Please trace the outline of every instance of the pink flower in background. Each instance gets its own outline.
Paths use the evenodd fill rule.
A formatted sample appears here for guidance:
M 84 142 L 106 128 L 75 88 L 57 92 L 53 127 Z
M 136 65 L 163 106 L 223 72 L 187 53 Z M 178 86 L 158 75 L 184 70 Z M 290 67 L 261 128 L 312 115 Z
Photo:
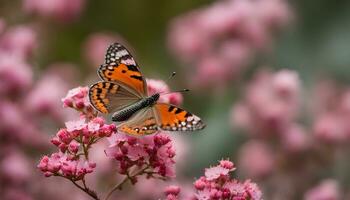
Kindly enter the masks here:
M 3 139 L 6 138 L 11 141 L 13 140 L 16 141 L 20 140 L 25 134 L 29 135 L 29 131 L 30 123 L 28 128 L 29 129 L 24 129 L 24 130 L 19 127 L 21 127 L 25 124 L 29 124 L 22 112 L 20 107 L 18 107 L 15 103 L 4 100 L 0 101 L 0 135 L 1 133 Z
M 237 125 L 246 130 L 250 133 L 257 136 L 266 136 L 274 134 L 281 135 L 283 134 L 285 127 L 287 127 L 291 124 L 298 114 L 300 103 L 300 81 L 296 72 L 289 70 L 282 70 L 275 73 L 273 73 L 266 71 L 259 72 L 254 78 L 252 82 L 248 84 L 243 101 L 236 103 L 233 109 L 232 117 L 233 123 L 237 122 Z
M 274 170 L 275 166 L 275 158 L 273 152 L 268 145 L 262 142 L 253 140 L 248 142 L 242 146 L 239 152 L 238 165 L 242 172 L 248 176 L 249 177 L 259 177 L 257 178 L 263 177 L 270 174 Z
M 172 185 L 167 187 L 166 188 L 165 190 L 166 200 L 177 200 L 178 198 L 178 196 L 181 190 L 180 187 Z
M 0 47 L 1 51 L 5 51 L 9 53 L 10 54 L 14 54 L 20 58 L 22 58 L 26 60 L 31 56 L 36 48 L 38 43 L 37 39 L 37 35 L 35 31 L 30 26 L 26 25 L 16 25 L 18 26 L 9 27 L 1 37 L 0 40 Z
M 41 115 L 45 114 L 52 117 L 52 119 L 63 122 L 65 120 L 72 118 L 72 113 L 66 110 L 60 109 L 62 108 L 62 104 L 60 100 L 65 94 L 71 84 L 72 80 L 67 80 L 70 75 L 69 70 L 66 70 L 66 73 L 62 73 L 55 68 L 58 67 L 61 69 L 68 69 L 65 67 L 74 67 L 71 65 L 59 64 L 50 66 L 49 68 L 35 84 L 26 97 L 24 102 L 26 110 L 31 113 L 38 117 L 43 116 Z
M 310 139 L 309 136 L 304 129 L 304 128 L 297 124 L 292 125 L 286 129 L 282 136 L 281 141 L 282 139 L 282 146 L 287 152 L 294 153 L 298 153 L 303 152 L 308 149 L 311 145 Z
M 187 64 L 191 64 L 194 68 L 193 71 L 195 72 L 194 83 L 201 86 L 221 86 L 231 79 L 236 78 L 245 67 L 249 65 L 251 59 L 256 53 L 266 51 L 270 48 L 273 34 L 277 30 L 279 30 L 287 25 L 291 19 L 292 15 L 288 5 L 287 1 L 277 0 L 248 1 L 242 0 L 228 0 L 226 1 L 218 1 L 209 6 L 200 8 L 178 17 L 174 19 L 169 29 L 168 40 L 169 48 L 178 59 Z
M 170 91 L 169 87 L 168 86 L 165 82 L 161 80 L 151 79 L 147 79 L 147 85 L 149 93 L 149 95 L 151 95 L 157 93 L 161 93 L 161 95 L 159 101 L 160 102 L 168 103 L 176 105 L 180 105 L 182 103 L 183 99 L 182 94 L 180 93 L 173 93 L 162 95 L 162 93 L 169 93 Z
M 51 1 L 43 0 L 23 0 L 23 7 L 24 11 L 28 13 L 32 13 L 43 17 L 49 17 L 61 22 L 70 22 L 76 20 L 80 15 L 85 5 L 85 0 L 49 0 Z
M 333 144 L 345 144 L 349 141 L 350 135 L 350 127 L 349 123 L 350 117 L 350 89 L 336 84 L 332 81 L 324 81 L 318 82 L 314 90 L 314 94 L 312 99 L 311 99 L 314 103 L 313 108 L 314 114 L 313 133 L 315 137 L 320 141 L 324 143 Z
M 21 184 L 25 183 L 29 180 L 31 176 L 30 165 L 31 164 L 28 158 L 20 152 L 16 151 L 18 150 L 12 150 L 14 151 L 9 151 L 7 155 L 3 158 L 0 164 L 0 166 L 1 172 L 5 179 L 9 182 L 17 184 Z
M 13 54 L 9 54 L 9 52 L 5 52 L 0 50 L 0 80 L 1 78 L 0 85 L 0 95 L 5 96 L 9 95 L 9 96 L 23 92 L 27 90 L 32 84 L 32 79 L 33 73 L 30 66 L 21 59 L 17 57 L 17 56 Z
M 126 43 L 124 39 L 120 36 L 118 34 L 112 33 L 94 33 L 89 36 L 86 40 L 83 46 L 83 54 L 85 58 L 89 63 L 89 64 L 95 68 L 97 68 L 102 64 L 104 63 L 104 59 L 106 51 L 109 45 L 113 43 L 117 42 L 121 43 L 125 45 Z
M 336 180 L 328 179 L 327 180 L 323 180 L 320 184 L 311 189 L 305 194 L 304 199 L 307 200 L 338 200 L 342 199 L 341 197 L 341 193 L 338 182 Z

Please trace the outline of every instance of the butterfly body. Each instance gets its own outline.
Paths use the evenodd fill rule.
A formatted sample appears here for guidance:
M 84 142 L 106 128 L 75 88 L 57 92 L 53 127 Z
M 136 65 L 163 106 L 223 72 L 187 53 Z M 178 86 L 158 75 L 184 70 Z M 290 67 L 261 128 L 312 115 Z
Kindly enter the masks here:
M 120 110 L 115 112 L 112 117 L 112 121 L 119 122 L 125 121 L 127 120 L 133 115 L 142 109 L 153 106 L 158 100 L 161 94 L 157 93 L 145 98 L 140 99 L 139 101 L 128 106 Z
M 159 102 L 160 95 L 159 93 L 149 96 L 145 78 L 143 77 L 137 64 L 127 49 L 118 43 L 113 43 L 107 50 L 105 58 L 105 62 L 98 70 L 98 74 L 102 80 L 90 86 L 89 93 L 89 99 L 94 108 L 102 113 L 106 114 L 113 113 L 112 120 L 118 123 L 118 131 L 132 135 L 146 135 L 155 133 L 159 130 L 174 131 L 193 131 L 203 129 L 205 125 L 200 118 L 193 114 L 174 105 Z

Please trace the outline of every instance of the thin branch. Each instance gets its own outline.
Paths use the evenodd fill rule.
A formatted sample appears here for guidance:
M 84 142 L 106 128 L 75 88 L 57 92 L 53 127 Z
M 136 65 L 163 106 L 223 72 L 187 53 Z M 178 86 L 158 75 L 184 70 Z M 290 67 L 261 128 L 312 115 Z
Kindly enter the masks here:
M 119 183 L 112 188 L 108 193 L 105 199 L 106 200 L 108 200 L 111 196 L 113 192 L 119 189 L 122 189 L 122 186 L 129 180 L 130 180 L 135 177 L 139 175 L 140 175 L 146 171 L 144 170 L 147 170 L 149 166 L 146 166 L 146 167 L 142 169 L 135 173 L 136 174 L 131 175 L 128 173 L 127 172 L 127 176 Z

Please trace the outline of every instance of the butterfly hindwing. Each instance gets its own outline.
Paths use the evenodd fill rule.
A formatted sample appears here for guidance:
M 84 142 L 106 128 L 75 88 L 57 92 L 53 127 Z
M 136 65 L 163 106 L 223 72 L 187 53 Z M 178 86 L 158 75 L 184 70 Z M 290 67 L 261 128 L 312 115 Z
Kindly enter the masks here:
M 133 115 L 130 119 L 123 123 L 119 126 L 118 130 L 127 134 L 138 136 L 147 135 L 152 134 L 158 131 L 158 128 L 156 120 L 152 109 L 150 108 L 145 108 Z
M 99 111 L 106 114 L 123 108 L 139 100 L 140 98 L 136 96 L 127 89 L 122 86 L 123 85 L 119 85 L 116 83 L 110 82 L 100 81 L 91 86 L 89 90 L 89 96 L 91 104 Z
M 138 96 L 147 96 L 147 89 L 145 80 L 137 64 L 132 56 L 126 48 L 120 44 L 116 43 L 110 45 L 106 52 L 105 59 L 105 64 L 101 65 L 98 71 L 98 73 L 102 80 L 110 82 L 117 82 L 121 84 L 125 85 L 130 88 L 133 89 Z
M 157 122 L 160 129 L 170 131 L 192 131 L 204 129 L 205 125 L 200 118 L 195 115 L 192 114 L 187 111 L 173 105 L 168 104 L 164 103 L 157 103 L 154 107 L 157 118 Z

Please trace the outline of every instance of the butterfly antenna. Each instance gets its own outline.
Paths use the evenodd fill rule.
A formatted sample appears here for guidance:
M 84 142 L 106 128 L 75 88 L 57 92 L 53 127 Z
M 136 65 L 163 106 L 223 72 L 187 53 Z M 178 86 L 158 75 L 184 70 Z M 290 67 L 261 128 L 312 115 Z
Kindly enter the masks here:
M 176 74 L 175 70 L 173 73 L 172 71 L 172 73 L 168 78 L 166 82 L 168 83 Z
M 191 90 L 187 89 L 182 89 L 180 90 L 172 91 L 164 93 L 160 93 L 161 95 L 165 95 L 175 93 L 179 93 L 188 92 Z

